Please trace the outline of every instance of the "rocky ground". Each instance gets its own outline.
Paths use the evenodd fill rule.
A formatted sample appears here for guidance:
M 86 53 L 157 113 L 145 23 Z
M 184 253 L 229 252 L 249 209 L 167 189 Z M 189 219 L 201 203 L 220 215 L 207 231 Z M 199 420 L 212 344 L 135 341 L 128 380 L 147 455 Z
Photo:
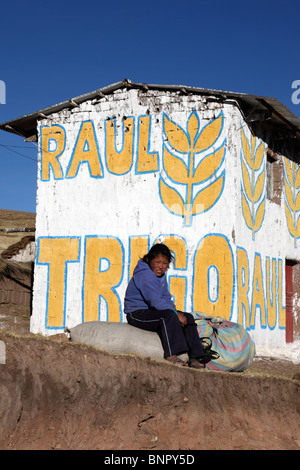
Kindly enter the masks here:
M 0 339 L 6 345 L 6 363 L 0 365 L 0 449 L 69 449 L 140 450 L 154 451 L 165 450 L 227 449 L 248 450 L 300 450 L 300 364 L 270 358 L 256 358 L 249 369 L 241 373 L 227 373 L 188 369 L 166 363 L 136 356 L 117 356 L 80 344 L 70 343 L 64 335 L 57 338 L 46 338 L 29 333 L 29 309 L 3 303 L 0 307 Z

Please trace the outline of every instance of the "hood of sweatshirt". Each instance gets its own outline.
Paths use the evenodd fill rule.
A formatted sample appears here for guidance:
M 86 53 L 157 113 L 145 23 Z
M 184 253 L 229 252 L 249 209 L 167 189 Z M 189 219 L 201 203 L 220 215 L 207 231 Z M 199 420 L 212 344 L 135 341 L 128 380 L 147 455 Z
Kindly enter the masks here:
M 174 310 L 175 306 L 172 300 L 168 287 L 167 279 L 165 274 L 161 277 L 157 277 L 148 264 L 142 260 L 139 260 L 133 272 L 133 275 L 128 285 L 125 296 L 124 305 L 124 310 L 126 314 L 137 310 L 153 308 L 159 310 L 171 309 Z

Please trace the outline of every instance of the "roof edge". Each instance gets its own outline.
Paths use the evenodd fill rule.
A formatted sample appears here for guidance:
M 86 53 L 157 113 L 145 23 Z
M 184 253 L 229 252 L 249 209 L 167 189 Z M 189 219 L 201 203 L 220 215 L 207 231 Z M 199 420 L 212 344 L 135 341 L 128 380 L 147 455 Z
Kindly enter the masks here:
M 178 91 L 187 94 L 213 95 L 222 100 L 231 99 L 237 100 L 241 105 L 245 104 L 249 107 L 254 109 L 255 107 L 263 109 L 271 113 L 274 112 L 277 118 L 281 119 L 286 126 L 293 129 L 296 133 L 300 132 L 300 119 L 275 98 L 256 95 L 211 89 L 180 85 L 163 85 L 142 83 L 134 82 L 128 79 L 123 80 L 82 95 L 78 96 L 43 109 L 0 124 L 0 129 L 23 137 L 28 138 L 36 134 L 37 121 L 50 115 L 67 108 L 73 108 L 78 106 L 83 102 L 97 98 L 102 98 L 121 88 L 136 88 L 146 90 Z

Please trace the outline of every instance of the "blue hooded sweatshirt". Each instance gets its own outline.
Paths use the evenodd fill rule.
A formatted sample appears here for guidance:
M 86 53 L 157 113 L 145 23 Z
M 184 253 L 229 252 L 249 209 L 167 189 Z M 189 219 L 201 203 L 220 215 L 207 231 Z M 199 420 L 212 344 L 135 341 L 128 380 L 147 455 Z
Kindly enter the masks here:
M 149 309 L 163 310 L 170 309 L 175 310 L 175 305 L 172 300 L 171 295 L 168 289 L 167 279 L 165 274 L 161 277 L 157 277 L 155 273 L 151 269 L 147 263 L 140 259 L 134 271 L 131 279 L 126 290 L 124 304 L 124 312 L 127 314 L 138 310 Z

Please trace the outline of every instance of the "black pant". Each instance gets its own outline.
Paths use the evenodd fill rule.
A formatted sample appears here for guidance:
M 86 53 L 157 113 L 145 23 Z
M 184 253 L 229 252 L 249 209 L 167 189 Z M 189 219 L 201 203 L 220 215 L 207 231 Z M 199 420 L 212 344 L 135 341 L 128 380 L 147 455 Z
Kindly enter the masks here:
M 188 353 L 190 359 L 195 359 L 204 356 L 204 352 L 202 344 L 197 331 L 197 326 L 193 317 L 190 313 L 185 313 L 187 320 L 187 324 L 183 328 L 175 312 L 171 310 L 140 310 L 127 314 L 127 320 L 130 325 L 149 331 L 156 331 L 161 339 L 165 358 L 175 355 L 179 355 L 184 353 Z

